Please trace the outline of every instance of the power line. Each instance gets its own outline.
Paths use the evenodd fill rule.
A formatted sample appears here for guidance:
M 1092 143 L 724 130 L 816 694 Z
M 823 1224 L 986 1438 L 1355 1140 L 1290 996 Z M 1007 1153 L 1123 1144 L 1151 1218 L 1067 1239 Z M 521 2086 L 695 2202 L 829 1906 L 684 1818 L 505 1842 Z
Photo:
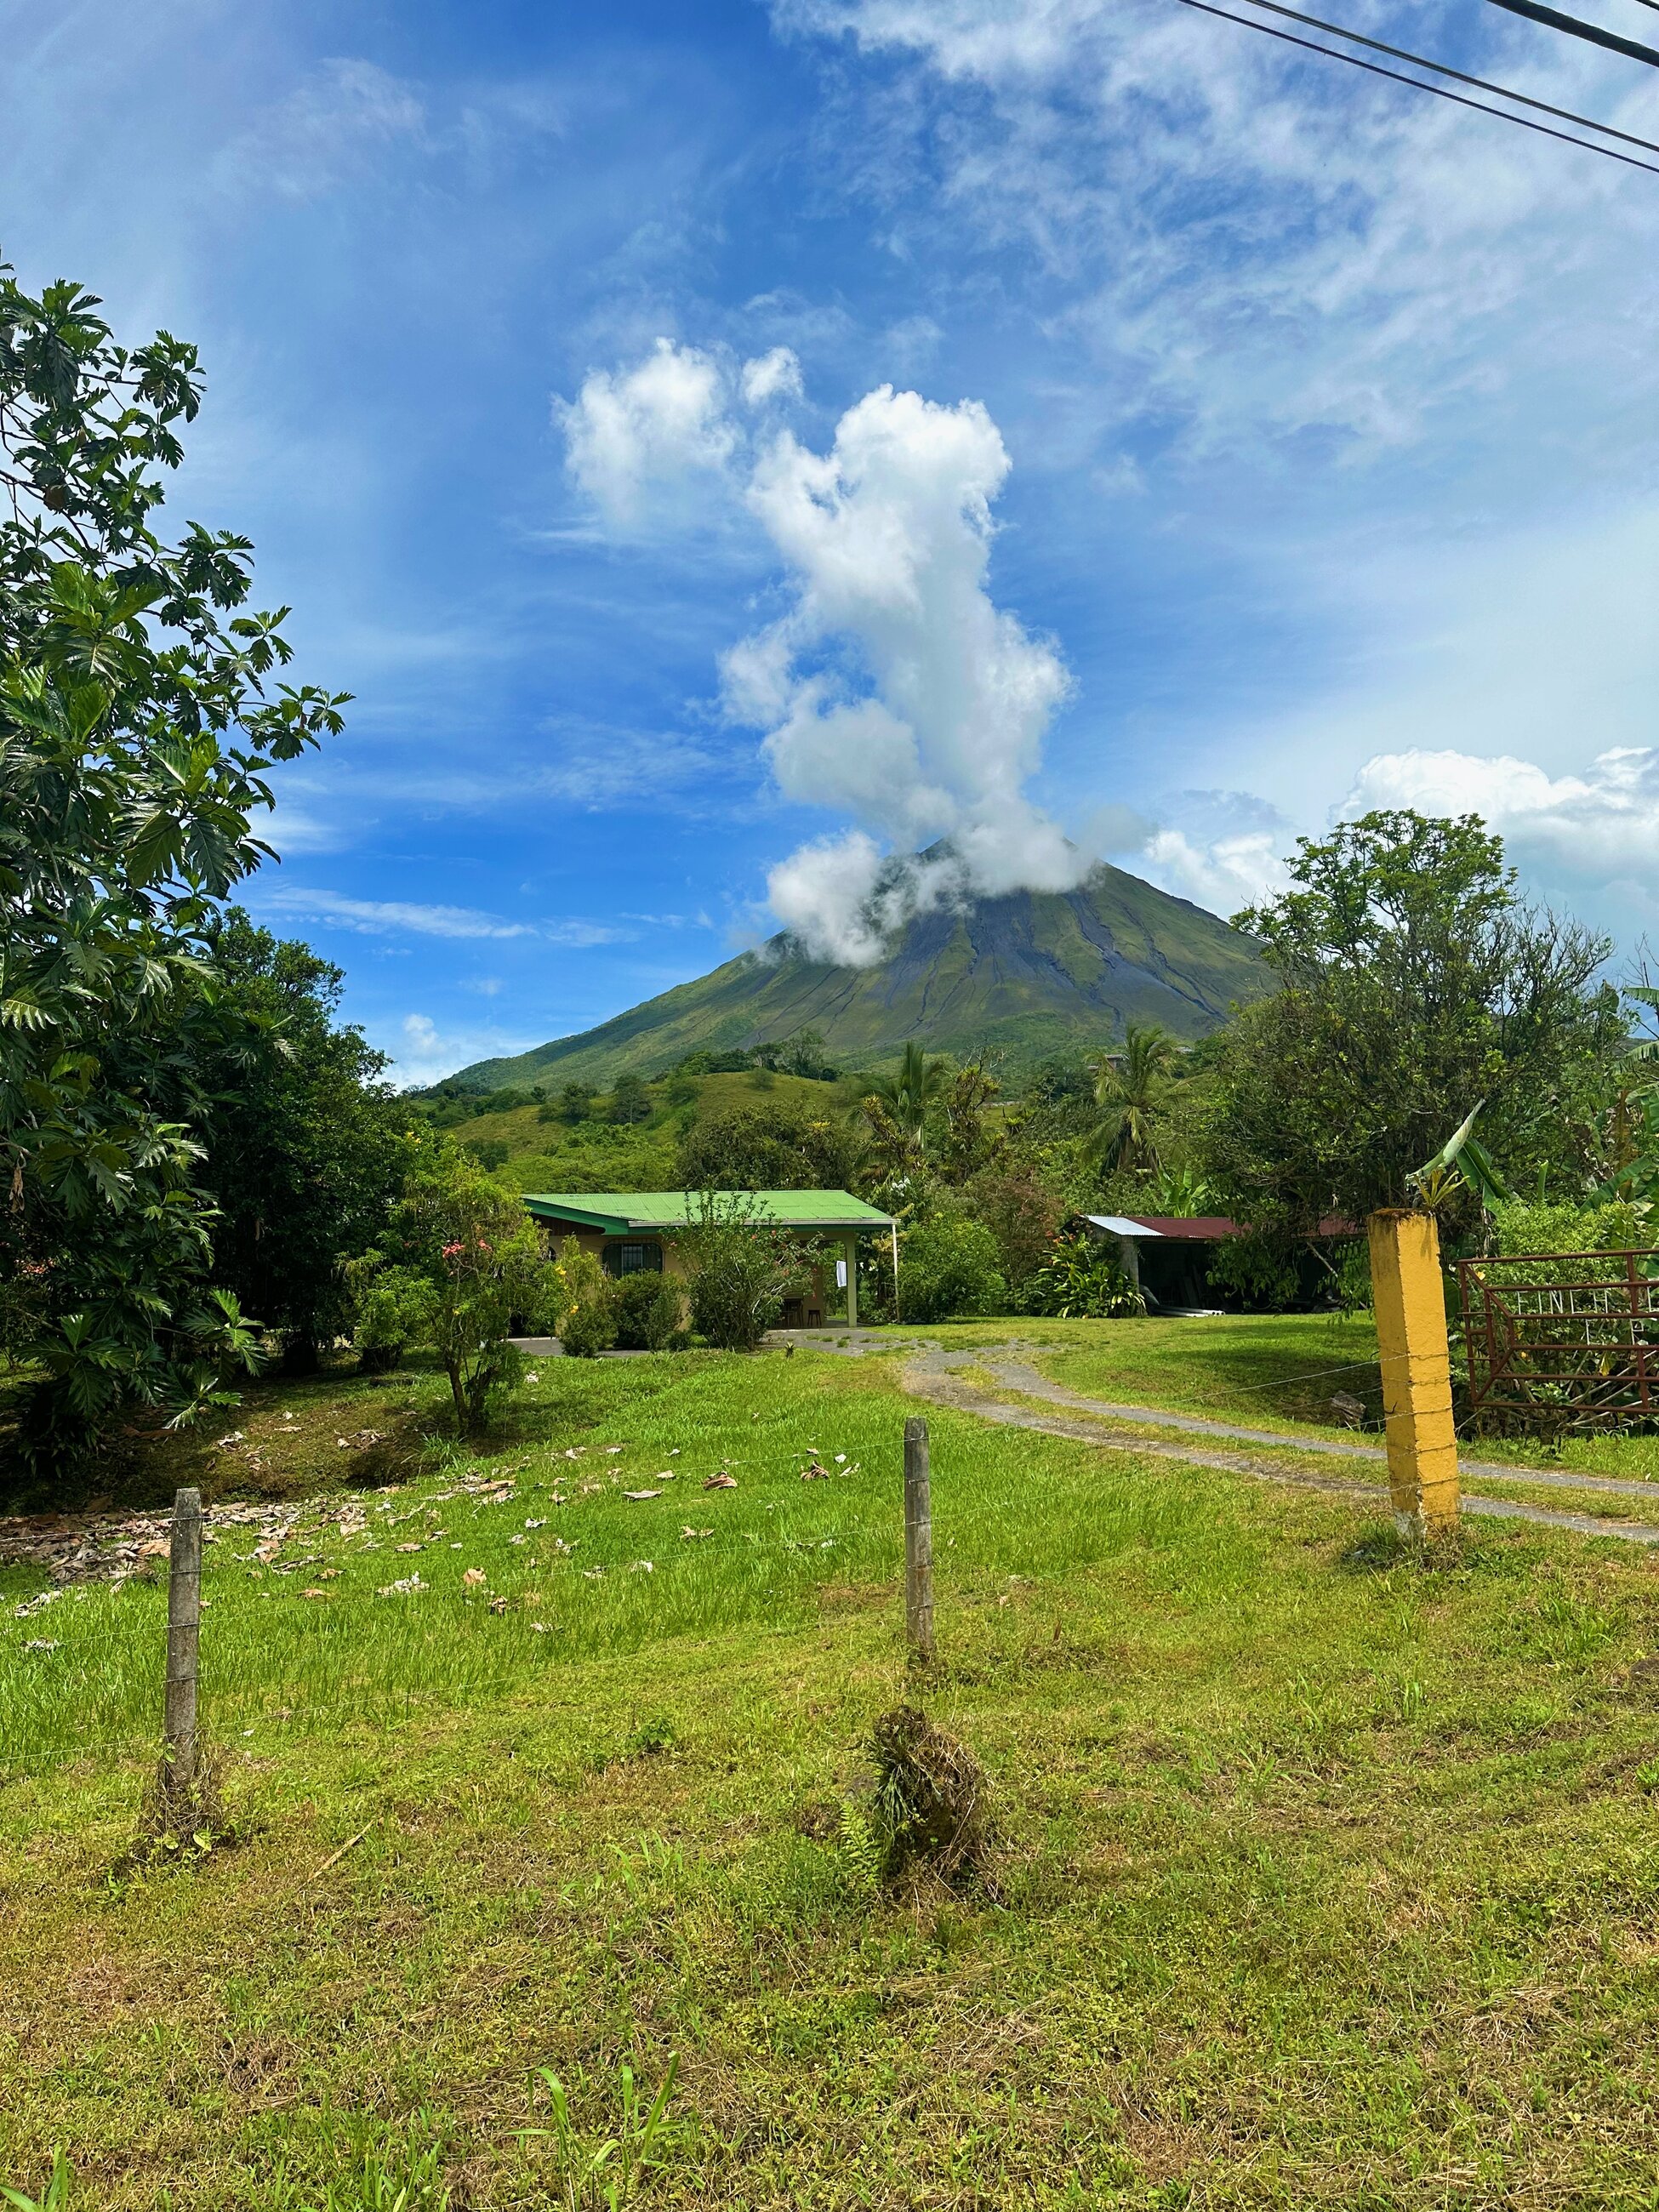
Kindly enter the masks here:
M 1217 5 L 1211 0 L 1180 0 L 1180 3 L 1379 76 L 1468 108 L 1626 166 L 1659 175 L 1659 166 L 1603 146 L 1447 89 L 1305 39 Z
M 1659 69 L 1659 52 L 1540 3 L 1542 0 L 1491 0 L 1491 3 L 1520 16 L 1599 46 Z
M 1273 14 L 1291 19 L 1464 83 L 1659 155 L 1659 143 L 1653 142 L 1561 108 L 1310 15 L 1275 0 L 1251 0 L 1251 4 Z M 1659 11 L 1659 0 L 1644 1 Z

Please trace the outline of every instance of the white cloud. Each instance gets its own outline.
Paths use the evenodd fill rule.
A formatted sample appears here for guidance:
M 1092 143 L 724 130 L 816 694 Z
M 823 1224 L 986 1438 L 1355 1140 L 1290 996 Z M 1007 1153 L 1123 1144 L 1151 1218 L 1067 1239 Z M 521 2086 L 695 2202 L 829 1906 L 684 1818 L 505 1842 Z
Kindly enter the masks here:
M 348 842 L 345 827 L 337 816 L 325 817 L 311 806 L 293 801 L 279 793 L 275 806 L 263 825 L 255 821 L 255 832 L 282 857 L 333 852 Z
M 1202 842 L 1176 828 L 1156 830 L 1144 849 L 1144 873 L 1150 881 L 1224 918 L 1284 887 L 1288 880 L 1283 860 L 1283 841 L 1263 830 L 1248 830 Z
M 261 893 L 259 902 L 264 910 L 281 917 L 330 924 L 367 935 L 422 935 L 453 939 L 503 939 L 534 938 L 575 948 L 629 941 L 636 933 L 574 917 L 533 923 L 511 921 L 489 912 L 461 907 L 397 901 L 367 900 L 328 890 L 279 884 Z
M 1584 769 L 1556 774 L 1518 755 L 1419 747 L 1373 755 L 1358 768 L 1341 800 L 1310 829 L 1321 835 L 1331 823 L 1378 811 L 1407 807 L 1431 817 L 1480 816 L 1499 837 L 1527 891 L 1606 927 L 1627 945 L 1659 922 L 1659 747 L 1615 747 L 1601 751 Z M 1115 835 L 1102 842 L 1152 880 L 1224 916 L 1285 888 L 1294 827 L 1273 808 L 1246 793 L 1188 793 L 1173 795 L 1151 823 L 1113 809 Z
M 493 1029 L 442 1031 L 429 1016 L 415 1012 L 404 1017 L 394 1033 L 373 1032 L 369 1040 L 389 1056 L 392 1078 L 404 1087 L 421 1087 L 434 1083 L 458 1068 L 483 1058 L 513 1055 L 528 1048 L 534 1041 Z
M 280 884 L 263 893 L 260 902 L 263 909 L 291 918 L 327 923 L 370 935 L 414 933 L 448 939 L 508 939 L 538 934 L 532 926 L 471 908 L 397 901 L 367 900 L 333 891 Z
M 785 929 L 798 937 L 811 957 L 842 965 L 862 967 L 878 963 L 898 931 L 918 914 L 969 902 L 976 889 L 969 866 L 954 853 L 888 855 L 871 836 L 857 829 L 805 844 L 768 872 L 768 905 Z
M 1161 749 L 1177 749 L 1194 778 L 1250 776 L 1255 800 L 1180 793 L 1141 804 L 1156 830 L 1185 838 L 1145 867 L 1167 886 L 1212 903 L 1257 854 L 1287 853 L 1297 832 L 1322 836 L 1335 819 L 1376 806 L 1408 804 L 1431 813 L 1479 811 L 1502 835 L 1527 890 L 1612 929 L 1626 945 L 1654 927 L 1659 876 L 1655 748 L 1659 746 L 1659 626 L 1652 619 L 1650 580 L 1659 550 L 1659 505 L 1559 518 L 1548 530 L 1502 531 L 1429 550 L 1413 541 L 1380 557 L 1332 557 L 1314 600 L 1316 647 L 1332 660 L 1315 684 L 1299 673 L 1279 711 L 1218 712 L 1206 729 L 1183 728 Z M 1096 848 L 1146 854 L 1146 841 L 1127 833 Z M 1224 854 L 1209 854 L 1217 840 L 1247 842 Z
M 271 108 L 222 150 L 214 164 L 219 180 L 227 190 L 264 188 L 291 199 L 316 198 L 337 186 L 398 142 L 420 142 L 427 122 L 422 103 L 414 88 L 369 61 L 347 58 L 325 60 L 300 88 Z
M 976 401 L 942 405 L 884 384 L 843 414 L 829 453 L 816 453 L 785 430 L 754 451 L 724 410 L 725 373 L 715 355 L 659 340 L 656 352 L 632 371 L 590 373 L 574 405 L 562 409 L 571 471 L 616 529 L 631 528 L 643 514 L 647 490 L 694 466 L 724 471 L 745 453 L 745 501 L 786 565 L 793 599 L 782 617 L 734 644 L 721 659 L 722 696 L 730 720 L 764 732 L 763 750 L 784 798 L 851 817 L 856 835 L 808 846 L 774 873 L 775 910 L 814 948 L 873 961 L 882 941 L 874 908 L 865 912 L 886 846 L 905 855 L 940 837 L 951 840 L 950 866 L 909 870 L 908 891 L 883 893 L 887 925 L 946 894 L 1064 888 L 1079 880 L 1088 861 L 1024 793 L 1070 679 L 1057 649 L 994 604 L 988 589 L 993 507 L 1012 465 L 995 422 Z M 799 392 L 799 360 L 781 345 L 744 364 L 735 386 L 751 405 Z M 595 787 L 609 797 L 611 767 L 600 758 Z
M 830 35 L 851 33 L 865 52 L 896 48 L 924 56 L 949 77 L 996 82 L 1011 74 L 1039 75 L 1063 64 L 1080 32 L 1099 11 L 1099 0 L 774 0 L 774 17 L 781 27 Z
M 816 957 L 854 967 L 878 962 L 886 939 L 870 912 L 883 862 L 881 848 L 863 831 L 855 830 L 806 845 L 769 872 L 768 903 L 782 927 L 801 939 Z
M 1582 772 L 1552 776 L 1534 763 L 1510 755 L 1483 757 L 1453 750 L 1410 750 L 1374 757 L 1364 764 L 1340 811 L 1346 817 L 1382 808 L 1408 807 L 1438 816 L 1477 813 L 1504 839 L 1507 851 L 1531 880 L 1569 894 L 1635 892 L 1649 909 L 1659 894 L 1659 749 L 1620 747 L 1602 752 Z
M 796 597 L 787 613 L 727 654 L 723 670 L 729 712 L 767 732 L 764 747 L 784 796 L 852 816 L 858 836 L 808 848 L 772 876 L 775 910 L 815 948 L 877 957 L 880 932 L 847 921 L 846 886 L 862 881 L 868 896 L 881 839 L 904 853 L 934 838 L 950 839 L 961 886 L 993 895 L 1021 887 L 1058 890 L 1077 881 L 1087 863 L 1024 792 L 1069 679 L 1057 651 L 992 602 L 988 587 L 992 507 L 1011 466 L 996 425 L 976 402 L 945 406 L 881 386 L 843 415 L 829 454 L 818 455 L 782 433 L 760 457 L 747 498 L 788 567 Z M 821 927 L 812 921 L 811 896 L 824 894 Z
M 743 398 L 750 408 L 759 408 L 776 399 L 801 398 L 804 390 L 799 362 L 793 349 L 779 345 L 743 364 L 739 380 Z
M 693 481 L 724 471 L 736 448 L 737 434 L 726 416 L 726 374 L 714 355 L 659 337 L 652 353 L 630 371 L 590 371 L 574 402 L 555 401 L 555 416 L 567 435 L 568 471 L 615 530 L 632 530 L 645 519 L 648 495 L 672 500 Z
M 608 944 L 632 942 L 637 932 L 583 920 L 569 920 L 545 923 L 535 933 L 551 942 L 571 947 L 586 948 Z
M 919 258 L 970 232 L 979 252 L 1018 249 L 1049 338 L 1069 333 L 1091 373 L 1084 379 L 1097 432 L 1139 422 L 1156 445 L 1212 461 L 1220 449 L 1322 438 L 1338 459 L 1403 446 L 1454 420 L 1513 471 L 1499 395 L 1532 382 L 1543 465 L 1626 420 L 1635 392 L 1659 386 L 1659 200 L 1627 171 L 1434 100 L 1303 56 L 1241 27 L 1135 0 L 773 0 L 780 29 L 844 39 L 899 63 L 896 81 L 864 84 L 879 120 L 837 141 L 843 158 Z M 1651 138 L 1659 125 L 1659 85 L 1612 58 L 1496 16 L 1451 57 L 1522 91 Z M 1428 34 L 1419 10 L 1367 9 L 1364 26 L 1416 46 Z M 1627 380 L 1618 410 L 1584 409 L 1612 352 Z
M 1149 820 L 1121 805 L 1102 808 L 1090 824 L 1095 849 L 1130 860 L 1135 871 L 1160 887 L 1224 917 L 1286 886 L 1285 856 L 1295 841 L 1292 827 L 1273 809 L 1250 793 L 1236 791 L 1190 791 L 1171 795 L 1157 811 L 1160 819 Z
M 568 721 L 549 724 L 546 734 L 556 741 L 557 751 L 534 772 L 538 790 L 572 805 L 595 810 L 615 808 L 631 801 L 659 801 L 706 787 L 724 765 L 712 748 L 678 732 L 639 730 L 614 726 L 572 726 Z M 515 787 L 522 797 L 522 781 Z

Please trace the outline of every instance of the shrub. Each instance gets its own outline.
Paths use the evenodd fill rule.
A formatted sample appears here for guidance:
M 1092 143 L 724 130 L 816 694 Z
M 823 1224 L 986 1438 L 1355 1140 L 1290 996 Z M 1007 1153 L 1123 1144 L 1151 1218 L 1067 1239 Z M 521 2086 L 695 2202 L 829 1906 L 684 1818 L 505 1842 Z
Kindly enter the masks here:
M 617 1346 L 623 1349 L 660 1351 L 669 1348 L 683 1333 L 683 1295 L 677 1283 L 659 1272 L 641 1271 L 623 1278 L 615 1287 Z
M 1022 1302 L 1028 1313 L 1067 1318 L 1108 1318 L 1144 1315 L 1145 1301 L 1121 1265 L 1105 1247 L 1085 1235 L 1061 1241 L 1047 1263 L 1025 1284 Z
M 1224 1239 L 1214 1248 L 1207 1272 L 1212 1284 L 1232 1293 L 1248 1308 L 1283 1311 L 1296 1304 L 1302 1291 L 1295 1248 L 1282 1237 L 1253 1228 L 1238 1236 Z
M 777 1065 L 785 1072 L 802 1079 L 825 1081 L 836 1081 L 839 1071 L 828 1060 L 826 1043 L 821 1033 L 809 1028 L 782 1042 L 775 1048 Z
M 713 1346 L 729 1350 L 753 1350 L 779 1315 L 786 1292 L 811 1261 L 802 1244 L 786 1232 L 759 1223 L 752 1199 L 742 1191 L 704 1190 L 699 1194 L 696 1213 L 683 1240 L 690 1263 L 688 1284 L 694 1326 Z
M 436 1318 L 438 1302 L 437 1288 L 424 1274 L 412 1268 L 388 1266 L 383 1253 L 374 1251 L 348 1267 L 347 1276 L 353 1295 L 353 1339 L 363 1373 L 386 1373 L 398 1366 L 408 1348 L 428 1337 Z
M 432 1294 L 431 1340 L 447 1373 L 459 1431 L 474 1435 L 484 1426 L 497 1398 L 520 1378 L 523 1362 L 508 1339 L 514 1316 L 537 1311 L 545 1297 L 546 1267 L 538 1234 L 517 1194 L 493 1182 L 456 1145 L 442 1139 L 424 1153 L 407 1181 L 386 1241 L 388 1273 L 422 1277 Z M 402 1293 L 395 1281 L 389 1296 L 394 1304 Z
M 1165 1163 L 1146 1188 L 1143 1202 L 1152 1214 L 1182 1218 L 1200 1216 L 1213 1211 L 1213 1196 L 1199 1170 L 1188 1163 L 1176 1167 Z
M 557 1334 L 567 1355 L 586 1358 L 615 1346 L 618 1336 L 619 1303 L 617 1286 L 605 1275 L 597 1255 L 583 1249 L 574 1236 L 564 1238 L 553 1269 L 552 1302 Z
M 941 1208 L 906 1232 L 901 1241 L 899 1275 L 899 1311 L 906 1322 L 935 1322 L 956 1316 L 970 1316 L 999 1310 L 1006 1303 L 1006 1283 L 1000 1270 L 997 1240 L 988 1227 L 952 1209 Z
M 1520 1200 L 1501 1201 L 1491 1209 L 1498 1253 L 1504 1255 L 1577 1253 L 1647 1248 L 1651 1240 L 1642 1216 L 1645 1210 L 1623 1200 L 1586 1206 L 1566 1203 L 1530 1203 Z
M 1331 1288 L 1332 1302 L 1340 1314 L 1350 1316 L 1370 1312 L 1373 1308 L 1373 1293 L 1367 1242 L 1356 1238 L 1348 1241 L 1338 1249 L 1334 1261 L 1335 1275 Z

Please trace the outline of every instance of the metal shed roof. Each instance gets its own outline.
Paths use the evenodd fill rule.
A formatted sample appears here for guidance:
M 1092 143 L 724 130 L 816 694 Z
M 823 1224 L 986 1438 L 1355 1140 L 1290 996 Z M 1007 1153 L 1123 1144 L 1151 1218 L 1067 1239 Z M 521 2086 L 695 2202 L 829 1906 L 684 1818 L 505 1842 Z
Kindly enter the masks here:
M 1144 1241 L 1156 1239 L 1200 1242 L 1218 1241 L 1246 1233 L 1243 1225 L 1229 1217 L 1213 1216 L 1176 1217 L 1091 1215 L 1082 1217 L 1091 1225 L 1119 1237 Z M 1323 1217 L 1312 1234 L 1327 1239 L 1363 1234 L 1358 1225 L 1338 1215 Z
M 668 1231 L 690 1226 L 697 1220 L 700 1193 L 681 1191 L 525 1194 L 526 1207 L 538 1218 L 562 1221 L 610 1235 Z M 731 1194 L 750 1201 L 757 1224 L 807 1231 L 885 1231 L 893 1225 L 892 1218 L 842 1190 L 763 1190 Z
M 1085 1217 L 1091 1224 L 1119 1237 L 1138 1240 L 1170 1239 L 1182 1241 L 1216 1241 L 1240 1234 L 1239 1224 L 1226 1217 L 1133 1217 L 1089 1215 Z

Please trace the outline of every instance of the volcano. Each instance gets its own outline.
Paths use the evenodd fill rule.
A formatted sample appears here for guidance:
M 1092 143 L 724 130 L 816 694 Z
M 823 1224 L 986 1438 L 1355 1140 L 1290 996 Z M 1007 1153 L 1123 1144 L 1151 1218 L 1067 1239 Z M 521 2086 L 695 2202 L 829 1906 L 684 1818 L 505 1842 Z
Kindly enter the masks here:
M 592 1029 L 509 1057 L 477 1061 L 453 1079 L 469 1090 L 581 1079 L 603 1091 L 624 1072 L 652 1078 L 700 1050 L 715 1054 L 781 1042 L 805 1030 L 817 1032 L 832 1062 L 858 1070 L 894 1059 L 910 1039 L 960 1058 L 994 1050 L 1008 1066 L 1027 1066 L 1054 1052 L 1110 1045 L 1130 1023 L 1155 1024 L 1188 1042 L 1218 1027 L 1232 1006 L 1261 996 L 1274 984 L 1250 939 L 1209 912 L 1103 863 L 1069 892 L 1020 891 L 917 914 L 899 931 L 879 964 L 855 969 L 813 958 L 787 933 Z

